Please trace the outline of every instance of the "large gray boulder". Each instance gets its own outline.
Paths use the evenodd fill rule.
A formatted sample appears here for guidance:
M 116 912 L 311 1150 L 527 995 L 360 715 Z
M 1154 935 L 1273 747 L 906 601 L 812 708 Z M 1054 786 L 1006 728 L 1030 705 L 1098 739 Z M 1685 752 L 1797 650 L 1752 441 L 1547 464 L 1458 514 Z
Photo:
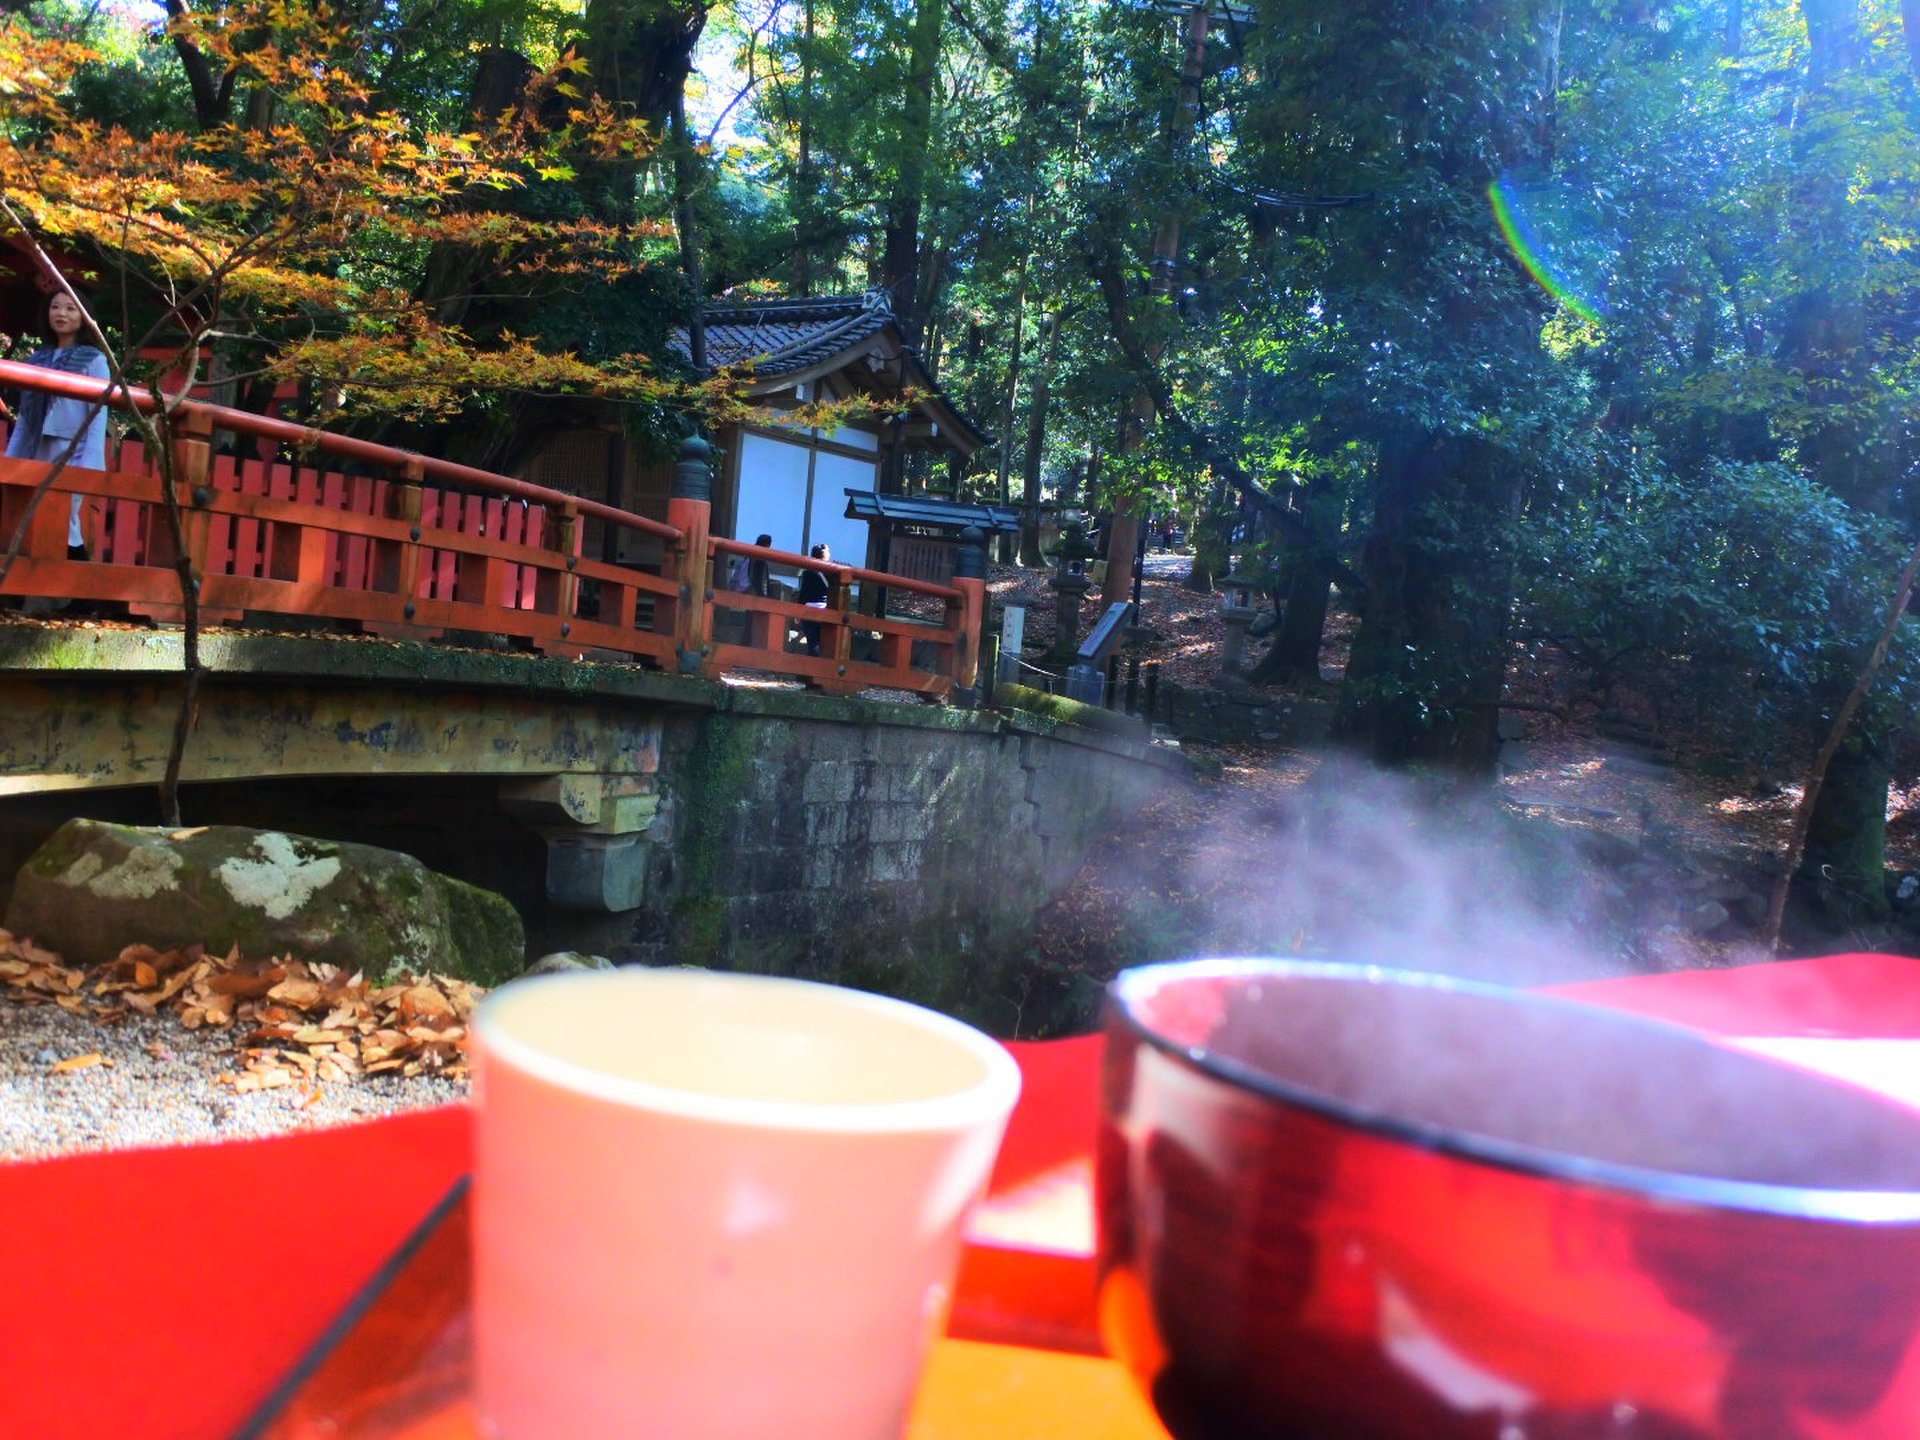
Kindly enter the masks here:
M 611 960 L 606 957 L 573 951 L 561 951 L 547 954 L 530 964 L 524 972 L 524 977 L 534 977 L 551 974 L 564 974 L 597 971 L 610 971 L 616 968 Z
M 108 962 L 131 942 L 166 948 L 197 943 L 220 955 L 236 945 L 248 959 L 287 955 L 380 976 L 397 969 L 432 970 L 492 986 L 521 972 L 526 940 L 518 915 L 503 897 L 430 870 L 409 855 L 380 848 L 233 826 L 177 830 L 136 828 L 77 818 L 64 825 L 32 856 L 17 877 L 3 924 L 11 933 L 32 938 L 76 966 Z

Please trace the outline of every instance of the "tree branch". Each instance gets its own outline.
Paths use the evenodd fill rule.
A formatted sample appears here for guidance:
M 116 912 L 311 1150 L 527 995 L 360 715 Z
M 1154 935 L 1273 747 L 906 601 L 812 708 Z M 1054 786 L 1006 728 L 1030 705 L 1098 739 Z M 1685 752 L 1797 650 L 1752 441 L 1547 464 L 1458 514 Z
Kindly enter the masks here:
M 1880 670 L 1920 573 L 1920 545 L 1916 547 L 1900 571 L 1879 636 L 1838 713 L 1810 769 L 1794 819 L 1783 864 L 1772 889 L 1762 939 L 1768 950 L 1777 954 L 1782 923 L 1793 876 L 1801 863 L 1814 811 L 1828 768 Z

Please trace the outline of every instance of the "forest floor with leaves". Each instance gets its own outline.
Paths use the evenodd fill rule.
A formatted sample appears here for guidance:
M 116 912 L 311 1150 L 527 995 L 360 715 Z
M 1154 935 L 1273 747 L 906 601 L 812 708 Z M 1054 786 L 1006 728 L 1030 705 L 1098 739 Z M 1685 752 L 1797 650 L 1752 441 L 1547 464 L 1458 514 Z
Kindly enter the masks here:
M 1350 767 L 1323 746 L 1183 743 L 1207 776 L 1161 797 L 1086 865 L 1072 886 L 1041 913 L 1034 938 L 1047 1017 L 1084 1012 L 1098 985 L 1123 966 L 1196 953 L 1316 953 L 1529 984 L 1765 959 L 1754 928 L 1737 921 L 1702 928 L 1682 922 L 1728 892 L 1725 876 L 1751 907 L 1784 854 L 1801 787 L 1785 775 L 1741 774 L 1714 758 L 1671 745 L 1668 766 L 1633 764 L 1603 732 L 1600 697 L 1583 693 L 1552 654 L 1518 654 L 1510 682 L 1524 733 L 1497 788 L 1476 798 Z M 1141 658 L 1184 687 L 1214 684 L 1223 630 L 1216 596 L 1185 589 L 1187 556 L 1153 554 L 1141 588 L 1141 614 L 1150 636 Z M 1043 650 L 1052 633 L 1053 597 L 1045 574 L 995 566 L 989 582 L 995 601 L 1028 605 L 1027 652 Z M 1356 620 L 1335 604 L 1321 657 L 1321 687 L 1247 688 L 1250 699 L 1333 698 Z M 1895 870 L 1920 871 L 1920 789 L 1895 789 L 1889 809 L 1888 861 Z M 1248 638 L 1244 669 L 1258 662 L 1267 642 Z M 1721 891 L 1691 892 L 1717 876 Z

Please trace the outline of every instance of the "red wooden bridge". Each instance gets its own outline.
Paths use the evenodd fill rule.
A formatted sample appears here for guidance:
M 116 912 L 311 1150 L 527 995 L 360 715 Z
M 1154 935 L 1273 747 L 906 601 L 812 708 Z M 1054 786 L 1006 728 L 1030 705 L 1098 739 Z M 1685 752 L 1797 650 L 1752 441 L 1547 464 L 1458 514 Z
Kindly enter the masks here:
M 276 616 L 326 620 L 392 639 L 431 640 L 453 631 L 504 635 L 559 657 L 623 658 L 688 675 L 751 671 L 799 678 L 832 694 L 882 686 L 946 700 L 976 684 L 984 601 L 984 568 L 963 563 L 951 586 L 759 548 L 710 534 L 709 464 L 701 441 L 683 446 L 664 522 L 505 476 L 210 403 L 186 400 L 174 414 L 175 486 L 204 625 L 272 625 Z M 62 468 L 36 506 L 30 502 L 51 468 L 45 462 L 0 459 L 0 547 L 20 542 L 0 596 L 124 603 L 130 615 L 169 625 L 184 620 L 175 542 L 164 513 L 161 472 L 141 446 L 109 444 L 109 470 Z M 715 572 L 732 555 L 825 574 L 826 609 L 715 588 Z M 152 412 L 162 404 L 151 392 L 0 360 L 0 385 Z M 657 571 L 583 557 L 582 522 L 588 518 L 657 539 L 664 557 Z M 862 613 L 853 604 L 856 586 L 928 597 L 937 622 Z M 240 461 L 215 451 L 221 434 L 258 439 L 294 461 Z M 68 559 L 69 495 L 80 495 L 89 559 Z M 821 626 L 817 655 L 794 650 L 788 636 L 804 621 Z

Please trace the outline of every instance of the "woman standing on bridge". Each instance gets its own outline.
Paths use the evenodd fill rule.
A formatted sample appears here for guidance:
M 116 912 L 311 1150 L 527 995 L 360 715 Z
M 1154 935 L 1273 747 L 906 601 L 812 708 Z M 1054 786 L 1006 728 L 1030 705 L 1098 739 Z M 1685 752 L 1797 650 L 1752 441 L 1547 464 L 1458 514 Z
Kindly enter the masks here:
M 105 469 L 106 414 L 101 402 L 71 399 L 28 388 L 23 392 L 6 450 L 7 458 L 55 462 L 64 458 L 71 465 L 98 470 Z M 94 347 L 78 343 L 84 322 L 83 310 L 70 294 L 58 290 L 48 301 L 46 317 L 54 343 L 31 353 L 26 363 L 63 372 L 103 380 L 111 378 L 105 355 Z M 68 549 L 70 559 L 87 559 L 81 519 L 81 496 L 73 495 L 69 514 Z

